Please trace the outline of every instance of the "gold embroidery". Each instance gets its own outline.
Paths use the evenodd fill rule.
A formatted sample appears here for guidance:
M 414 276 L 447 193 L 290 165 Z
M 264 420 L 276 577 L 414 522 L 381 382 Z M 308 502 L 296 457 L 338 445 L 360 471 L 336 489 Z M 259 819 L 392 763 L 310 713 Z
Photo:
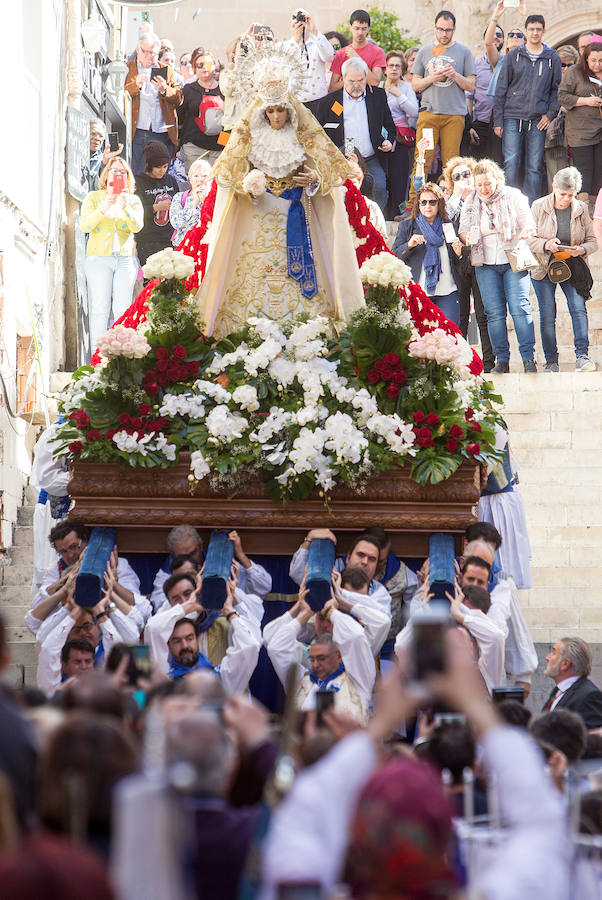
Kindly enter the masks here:
M 283 178 L 273 178 L 266 176 L 266 186 L 275 197 L 280 197 L 284 191 L 295 187 L 292 176 L 292 174 Z

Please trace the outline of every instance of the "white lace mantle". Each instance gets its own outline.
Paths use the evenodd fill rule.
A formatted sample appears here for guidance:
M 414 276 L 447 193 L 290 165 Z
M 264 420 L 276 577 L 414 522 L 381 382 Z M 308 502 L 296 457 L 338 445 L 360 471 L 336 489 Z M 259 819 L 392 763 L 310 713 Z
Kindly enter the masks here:
M 305 161 L 305 153 L 297 138 L 294 125 L 290 121 L 280 130 L 273 129 L 265 118 L 264 109 L 254 111 L 252 115 L 250 125 L 251 144 L 248 156 L 250 163 L 269 177 L 276 178 L 282 178 L 288 176 L 298 169 Z

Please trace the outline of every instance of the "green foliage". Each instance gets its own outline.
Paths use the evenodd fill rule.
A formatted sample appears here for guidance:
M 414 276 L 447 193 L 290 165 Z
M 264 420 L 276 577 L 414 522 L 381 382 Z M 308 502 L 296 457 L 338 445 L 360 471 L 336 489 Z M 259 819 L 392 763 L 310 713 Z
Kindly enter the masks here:
M 372 6 L 367 9 L 371 19 L 370 37 L 382 48 L 385 54 L 391 50 L 400 50 L 404 51 L 420 43 L 418 39 L 413 37 L 405 28 L 398 28 L 399 17 L 396 13 L 383 10 L 376 6 Z M 349 22 L 337 25 L 336 30 L 343 34 L 351 41 L 351 34 Z

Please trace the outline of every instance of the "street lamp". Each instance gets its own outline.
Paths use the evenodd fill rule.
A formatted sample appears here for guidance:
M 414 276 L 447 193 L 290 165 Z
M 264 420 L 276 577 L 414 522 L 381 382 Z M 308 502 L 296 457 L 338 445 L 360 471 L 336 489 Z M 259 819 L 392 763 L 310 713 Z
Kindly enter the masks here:
M 120 96 L 124 88 L 125 82 L 128 72 L 128 67 L 121 53 L 117 51 L 115 59 L 103 67 L 103 76 L 106 80 L 105 87 L 107 92 L 115 98 Z

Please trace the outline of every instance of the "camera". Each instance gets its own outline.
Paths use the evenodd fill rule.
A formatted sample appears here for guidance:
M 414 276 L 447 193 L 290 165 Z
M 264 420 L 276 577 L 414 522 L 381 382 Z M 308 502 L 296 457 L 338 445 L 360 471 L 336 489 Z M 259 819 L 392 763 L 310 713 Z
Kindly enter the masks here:
M 293 20 L 299 23 L 307 23 L 308 17 L 304 10 L 300 9 L 293 14 Z

